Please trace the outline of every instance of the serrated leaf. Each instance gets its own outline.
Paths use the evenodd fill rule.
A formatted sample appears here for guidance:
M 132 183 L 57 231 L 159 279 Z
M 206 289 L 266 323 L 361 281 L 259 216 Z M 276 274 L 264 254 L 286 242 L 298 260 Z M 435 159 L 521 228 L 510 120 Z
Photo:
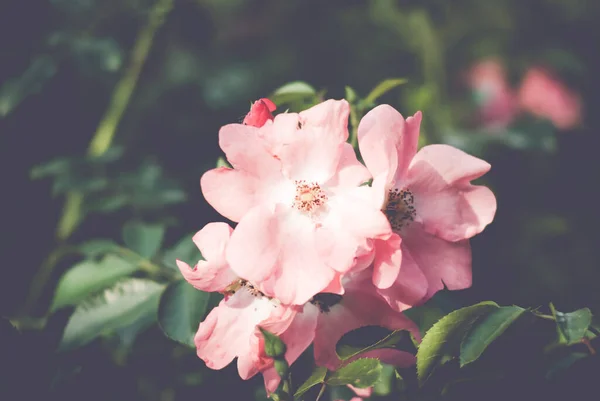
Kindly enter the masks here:
M 176 263 L 176 259 L 179 259 L 193 266 L 200 260 L 202 260 L 202 255 L 192 240 L 194 234 L 189 234 L 176 243 L 175 245 L 164 253 L 162 260 L 165 265 L 174 269 L 178 270 Z
M 554 306 L 550 303 L 551 310 L 556 320 L 558 331 L 562 341 L 568 344 L 572 344 L 581 341 L 585 336 L 588 329 L 592 323 L 592 314 L 589 308 L 584 308 L 568 313 L 559 312 L 555 310 Z
M 115 255 L 108 255 L 100 261 L 85 260 L 68 270 L 61 278 L 56 289 L 51 308 L 52 312 L 67 305 L 74 305 L 98 291 L 112 285 L 124 277 L 129 275 L 137 270 L 137 266 Z
M 414 351 L 408 332 L 403 330 L 391 331 L 382 327 L 376 326 L 366 326 L 351 331 L 343 335 L 336 345 L 336 353 L 341 360 L 345 361 L 365 352 L 385 348 L 392 348 L 401 349 L 409 352 Z
M 393 79 L 387 79 L 381 82 L 374 88 L 371 91 L 364 100 L 365 104 L 370 104 L 374 103 L 377 99 L 389 91 L 399 86 L 408 82 L 408 79 L 398 78 Z
M 170 284 L 163 293 L 160 300 L 158 312 L 158 321 L 161 328 L 168 337 L 174 340 L 191 347 L 195 347 L 194 340 L 194 336 L 198 328 L 198 326 L 205 316 L 209 305 L 210 294 L 196 289 L 184 280 L 180 280 Z
M 163 225 L 155 224 L 149 224 L 135 221 L 131 221 L 126 223 L 123 229 L 123 238 L 125 245 L 146 259 L 150 259 L 159 251 L 163 239 L 165 228 Z
M 460 367 L 464 366 L 477 360 L 489 345 L 498 337 L 525 312 L 525 309 L 517 306 L 509 306 L 507 307 L 501 307 L 478 319 L 463 338 L 460 348 Z
M 417 372 L 420 385 L 424 384 L 437 367 L 459 356 L 461 341 L 472 323 L 478 318 L 489 313 L 499 306 L 492 302 L 483 302 L 478 304 L 460 309 L 452 312 L 441 319 L 427 332 L 420 345 L 417 354 Z
M 70 318 L 65 330 L 58 351 L 64 351 L 85 345 L 104 333 L 109 332 L 128 325 L 143 315 L 157 311 L 159 298 L 165 286 L 150 280 L 132 278 L 120 282 L 110 288 L 80 304 Z
M 326 383 L 331 386 L 350 385 L 359 388 L 365 388 L 373 386 L 380 378 L 383 368 L 382 364 L 378 359 L 372 358 L 361 358 L 343 366 L 334 372 L 327 378 Z
M 323 367 L 316 367 L 309 378 L 303 383 L 299 387 L 293 396 L 297 398 L 304 394 L 313 387 L 320 384 L 324 383 L 327 372 L 327 368 Z

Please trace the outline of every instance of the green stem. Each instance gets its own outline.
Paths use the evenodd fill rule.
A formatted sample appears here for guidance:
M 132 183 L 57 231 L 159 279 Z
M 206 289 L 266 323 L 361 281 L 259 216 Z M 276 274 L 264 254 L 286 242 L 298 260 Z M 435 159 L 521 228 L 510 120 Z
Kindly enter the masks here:
M 319 392 L 315 400 L 315 401 L 319 401 L 321 397 L 324 393 L 325 391 L 326 385 L 327 384 L 323 383 Z
M 112 94 L 108 108 L 88 146 L 87 154 L 91 157 L 98 157 L 105 153 L 111 145 L 118 126 L 127 108 L 152 45 L 155 36 L 173 6 L 174 0 L 158 0 L 150 13 L 147 24 L 139 32 L 131 56 L 130 62 L 122 77 L 117 84 Z M 79 192 L 68 192 L 62 214 L 57 226 L 56 235 L 60 246 L 48 256 L 34 278 L 27 298 L 22 308 L 22 313 L 26 314 L 30 313 L 42 294 L 45 286 L 61 256 L 64 241 L 68 239 L 75 230 L 81 221 L 84 196 Z
M 355 105 L 351 105 L 350 112 L 350 120 L 351 126 L 350 139 L 350 143 L 353 147 L 355 150 L 357 147 L 357 138 L 359 119 L 358 113 Z

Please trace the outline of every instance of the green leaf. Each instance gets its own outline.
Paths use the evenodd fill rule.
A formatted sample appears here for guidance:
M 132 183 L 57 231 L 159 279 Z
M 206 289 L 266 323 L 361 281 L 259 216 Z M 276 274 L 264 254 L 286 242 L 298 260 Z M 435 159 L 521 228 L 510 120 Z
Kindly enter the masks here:
M 296 81 L 285 84 L 274 91 L 274 95 L 287 95 L 291 94 L 298 95 L 313 95 L 317 92 L 312 86 L 305 82 L 301 81 Z
M 589 308 L 580 309 L 569 313 L 557 312 L 552 303 L 550 305 L 551 311 L 556 320 L 558 332 L 562 343 L 571 344 L 581 341 L 585 337 L 586 333 L 592 322 L 592 314 Z
M 112 285 L 124 277 L 129 275 L 137 270 L 137 266 L 115 255 L 108 255 L 99 262 L 91 260 L 86 260 L 76 265 L 67 271 L 61 278 L 56 289 L 51 308 L 52 312 L 67 305 L 74 305 L 96 292 Z
M 33 167 L 30 172 L 30 178 L 35 180 L 49 176 L 54 176 L 58 175 L 65 174 L 71 166 L 71 161 L 67 158 L 58 158 L 50 161 Z
M 401 349 L 410 352 L 415 350 L 411 343 L 409 332 L 402 330 L 391 331 L 382 327 L 376 326 L 366 326 L 351 331 L 343 335 L 336 345 L 336 352 L 339 358 L 344 361 L 368 351 L 385 348 L 392 348 Z
M 460 352 L 460 367 L 464 366 L 478 359 L 488 346 L 525 312 L 525 309 L 517 306 L 510 306 L 506 307 L 502 307 L 478 319 L 462 340 Z
M 358 96 L 354 89 L 349 86 L 345 86 L 345 98 L 348 102 L 352 104 L 356 100 L 358 99 Z
M 6 81 L 0 88 L 0 118 L 5 117 L 14 109 L 26 98 L 30 95 L 40 92 L 47 81 L 55 75 L 57 70 L 57 61 L 53 56 L 47 55 L 41 55 L 34 58 L 31 63 L 21 76 Z
M 385 396 L 390 394 L 393 390 L 396 379 L 398 373 L 394 367 L 394 366 L 383 364 L 383 368 L 380 380 L 376 382 L 373 388 L 374 394 L 381 396 Z
M 126 326 L 143 315 L 157 311 L 159 298 L 165 286 L 150 280 L 132 278 L 120 282 L 100 294 L 85 301 L 76 308 L 66 327 L 58 351 L 64 351 L 85 345 L 104 333 L 113 331 Z
M 417 354 L 417 372 L 420 384 L 423 385 L 432 374 L 436 368 L 457 357 L 459 353 L 461 341 L 473 322 L 478 318 L 489 313 L 498 307 L 494 302 L 483 302 L 478 304 L 460 309 L 450 313 L 434 324 L 424 337 L 419 347 Z
M 259 328 L 264 338 L 265 343 L 264 346 L 266 355 L 273 358 L 277 358 L 283 356 L 286 351 L 286 346 L 280 338 L 272 333 L 266 330 L 259 326 Z
M 408 82 L 408 79 L 397 78 L 395 79 L 387 79 L 381 82 L 374 88 L 371 91 L 364 100 L 365 104 L 370 104 L 374 103 L 377 99 L 389 91 L 399 86 Z
M 111 240 L 107 239 L 94 239 L 81 244 L 78 246 L 78 250 L 82 253 L 89 258 L 95 258 L 104 255 L 108 253 L 114 253 L 119 252 L 120 246 Z
M 316 90 L 310 85 L 302 81 L 295 81 L 284 85 L 273 92 L 269 98 L 280 107 L 283 104 L 295 103 L 299 104 L 308 99 L 314 99 L 316 96 Z
M 219 157 L 217 160 L 216 166 L 217 168 L 221 167 L 232 168 L 232 166 L 228 163 L 226 159 L 222 157 Z
M 208 309 L 210 294 L 196 289 L 184 280 L 180 280 L 170 284 L 163 293 L 160 300 L 158 312 L 158 321 L 161 328 L 168 337 L 183 344 L 194 347 L 194 336 L 198 328 L 198 326 L 205 316 Z
M 155 224 L 150 224 L 134 221 L 130 221 L 125 224 L 122 235 L 124 242 L 129 248 L 137 253 L 141 256 L 147 259 L 151 259 L 157 252 L 160 248 L 163 239 L 165 228 L 163 225 Z
M 313 387 L 320 384 L 324 383 L 327 372 L 327 368 L 323 367 L 316 367 L 310 377 L 303 383 L 299 387 L 295 393 L 293 397 L 300 397 Z
M 195 265 L 198 261 L 203 259 L 200 252 L 192 239 L 195 234 L 190 234 L 184 237 L 171 248 L 164 253 L 162 260 L 165 265 L 174 269 L 178 270 L 176 263 L 176 259 L 182 260 L 191 265 Z
M 352 385 L 358 388 L 365 388 L 373 386 L 380 378 L 383 368 L 382 364 L 378 359 L 372 358 L 361 358 L 341 367 L 327 378 L 326 383 L 331 386 Z

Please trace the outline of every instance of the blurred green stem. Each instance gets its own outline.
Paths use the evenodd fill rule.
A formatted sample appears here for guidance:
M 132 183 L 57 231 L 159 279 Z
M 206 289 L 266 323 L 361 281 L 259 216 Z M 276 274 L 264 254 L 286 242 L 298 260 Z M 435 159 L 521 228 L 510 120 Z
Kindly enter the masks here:
M 350 112 L 350 120 L 351 126 L 350 139 L 350 143 L 356 150 L 357 146 L 357 136 L 359 120 L 360 119 L 358 114 L 357 107 L 356 105 L 351 105 Z
M 127 108 L 152 45 L 155 34 L 163 23 L 166 16 L 172 8 L 174 0 L 159 0 L 151 11 L 148 22 L 139 33 L 132 52 L 129 64 L 124 74 L 114 89 L 108 108 L 95 133 L 89 144 L 87 154 L 91 157 L 98 157 L 105 153 L 111 145 L 118 126 Z M 76 228 L 80 221 L 83 195 L 76 192 L 69 192 L 67 196 L 63 213 L 58 225 L 56 234 L 59 240 L 66 240 Z
M 118 126 L 127 108 L 141 72 L 150 51 L 155 35 L 173 6 L 174 0 L 158 0 L 150 12 L 147 23 L 139 32 L 126 70 L 113 91 L 108 108 L 88 146 L 87 155 L 91 157 L 98 157 L 105 153 L 111 145 Z M 22 308 L 22 312 L 26 314 L 30 313 L 42 294 L 45 285 L 51 276 L 53 270 L 60 259 L 63 243 L 68 239 L 78 226 L 82 218 L 83 194 L 79 192 L 69 192 L 66 197 L 62 215 L 57 225 L 56 236 L 60 244 L 57 250 L 53 251 L 44 262 L 34 278 L 27 298 Z

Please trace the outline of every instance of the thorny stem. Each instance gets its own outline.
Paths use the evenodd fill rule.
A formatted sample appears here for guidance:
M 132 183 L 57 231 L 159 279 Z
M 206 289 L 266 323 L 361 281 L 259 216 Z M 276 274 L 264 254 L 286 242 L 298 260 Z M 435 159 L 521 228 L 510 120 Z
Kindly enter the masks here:
M 130 62 L 122 77 L 117 84 L 112 94 L 109 106 L 89 144 L 87 154 L 92 157 L 98 157 L 105 153 L 111 145 L 118 126 L 127 108 L 152 45 L 155 35 L 173 6 L 174 0 L 158 0 L 150 13 L 147 24 L 139 32 L 131 56 Z M 83 202 L 84 198 L 81 192 L 72 191 L 67 194 L 62 215 L 57 225 L 56 236 L 59 241 L 59 247 L 48 256 L 34 278 L 28 295 L 21 309 L 23 314 L 31 313 L 33 308 L 41 296 L 44 288 L 64 251 L 64 243 L 71 235 L 77 227 L 81 220 Z

